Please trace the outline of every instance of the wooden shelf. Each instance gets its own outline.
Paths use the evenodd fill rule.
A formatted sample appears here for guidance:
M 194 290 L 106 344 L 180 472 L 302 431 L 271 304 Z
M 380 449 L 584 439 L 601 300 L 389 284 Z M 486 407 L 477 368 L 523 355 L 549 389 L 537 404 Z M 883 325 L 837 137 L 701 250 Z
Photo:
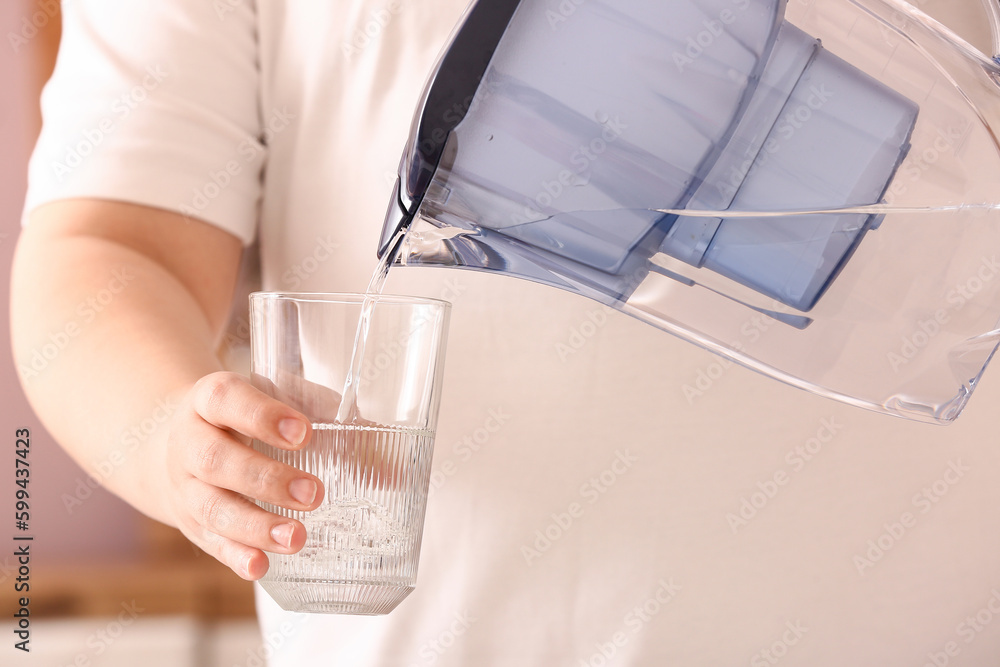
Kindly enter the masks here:
M 144 557 L 127 561 L 78 564 L 31 564 L 30 579 L 29 608 L 32 618 L 96 616 L 116 616 L 133 603 L 144 614 L 163 615 L 188 615 L 206 619 L 252 617 L 254 613 L 253 585 L 243 580 L 216 560 L 194 547 L 177 531 L 147 519 L 144 540 L 148 546 Z M 18 597 L 26 594 L 14 591 L 15 570 L 0 585 L 0 614 L 9 619 L 18 607 Z

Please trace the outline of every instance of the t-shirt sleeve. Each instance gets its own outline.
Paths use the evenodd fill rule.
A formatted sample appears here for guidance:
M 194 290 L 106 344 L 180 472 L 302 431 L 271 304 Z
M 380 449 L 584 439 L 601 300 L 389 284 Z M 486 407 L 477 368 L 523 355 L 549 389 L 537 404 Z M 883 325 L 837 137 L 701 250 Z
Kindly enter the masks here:
M 265 156 L 258 99 L 259 75 L 254 0 L 165 0 L 68 0 L 63 3 L 63 35 L 55 70 L 42 95 L 43 127 L 31 160 L 24 220 L 33 208 L 54 200 L 83 197 L 119 200 L 172 210 L 215 224 L 239 237 L 246 245 L 254 239 Z

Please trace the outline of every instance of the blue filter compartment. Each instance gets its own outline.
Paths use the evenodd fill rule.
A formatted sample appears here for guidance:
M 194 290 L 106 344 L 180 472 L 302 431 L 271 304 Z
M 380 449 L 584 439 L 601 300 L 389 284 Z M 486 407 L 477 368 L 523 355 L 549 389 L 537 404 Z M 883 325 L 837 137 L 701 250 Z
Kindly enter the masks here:
M 906 154 L 918 111 L 917 105 L 822 48 L 819 42 L 786 23 L 782 26 L 772 57 L 763 75 L 760 90 L 719 160 L 689 203 L 687 209 L 781 212 L 821 210 L 879 201 Z M 877 226 L 879 216 L 853 213 L 726 218 L 678 217 L 660 246 L 663 252 L 697 267 L 705 267 L 801 311 L 811 310 L 868 230 Z M 776 106 L 774 97 L 787 92 L 787 98 Z

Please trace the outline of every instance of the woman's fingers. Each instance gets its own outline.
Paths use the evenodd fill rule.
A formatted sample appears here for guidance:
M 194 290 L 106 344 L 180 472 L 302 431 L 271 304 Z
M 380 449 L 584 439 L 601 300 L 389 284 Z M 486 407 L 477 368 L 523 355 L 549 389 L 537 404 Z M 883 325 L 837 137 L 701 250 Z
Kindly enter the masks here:
M 278 448 L 291 450 L 300 448 L 311 436 L 311 424 L 304 415 L 253 387 L 244 377 L 234 373 L 219 372 L 203 377 L 194 386 L 191 399 L 195 411 L 207 422 L 217 427 L 230 430 L 260 440 Z
M 192 527 L 197 526 L 216 535 L 237 541 L 247 546 L 277 553 L 294 553 L 303 547 L 306 537 L 305 528 L 300 521 L 268 512 L 238 494 L 192 479 L 186 486 L 184 495 L 189 515 L 193 519 Z
M 324 490 L 321 481 L 315 476 L 278 461 L 241 443 L 228 433 L 202 421 L 191 426 L 185 435 L 188 445 L 184 450 L 184 469 L 194 477 L 210 485 L 233 491 L 244 496 L 292 510 L 309 511 L 316 508 L 322 500 Z
M 258 580 L 268 569 L 267 553 L 290 554 L 299 551 L 306 542 L 306 530 L 301 522 L 263 509 L 255 501 L 295 511 L 308 512 L 320 505 L 325 490 L 318 478 L 255 450 L 247 443 L 254 438 L 281 450 L 296 450 L 306 445 L 313 433 L 306 416 L 252 386 L 244 376 L 221 371 L 203 377 L 189 391 L 182 409 L 174 415 L 167 442 L 164 476 L 176 524 L 192 542 L 248 580 Z
M 267 555 L 261 550 L 242 543 L 210 532 L 200 527 L 192 529 L 181 529 L 185 536 L 194 544 L 205 552 L 233 570 L 237 575 L 246 580 L 251 581 L 257 580 L 265 575 L 269 567 L 269 561 Z

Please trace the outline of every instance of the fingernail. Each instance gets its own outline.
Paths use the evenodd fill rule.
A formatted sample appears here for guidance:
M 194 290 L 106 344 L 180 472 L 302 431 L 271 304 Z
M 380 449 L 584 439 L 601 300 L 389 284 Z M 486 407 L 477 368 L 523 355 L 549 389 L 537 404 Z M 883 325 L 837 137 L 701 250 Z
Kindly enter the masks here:
M 287 418 L 279 421 L 278 429 L 283 438 L 293 446 L 299 446 L 304 440 L 306 435 L 307 429 L 306 425 L 298 419 Z
M 249 579 L 252 577 L 250 570 L 251 562 L 252 564 L 253 554 L 248 554 L 243 560 L 242 566 L 243 574 L 244 578 Z
M 285 547 L 290 547 L 294 527 L 293 524 L 285 523 L 273 527 L 270 532 L 272 539 L 277 543 Z
M 290 483 L 289 492 L 292 497 L 299 502 L 305 505 L 311 505 L 315 499 L 318 489 L 314 481 L 307 479 L 298 479 Z

